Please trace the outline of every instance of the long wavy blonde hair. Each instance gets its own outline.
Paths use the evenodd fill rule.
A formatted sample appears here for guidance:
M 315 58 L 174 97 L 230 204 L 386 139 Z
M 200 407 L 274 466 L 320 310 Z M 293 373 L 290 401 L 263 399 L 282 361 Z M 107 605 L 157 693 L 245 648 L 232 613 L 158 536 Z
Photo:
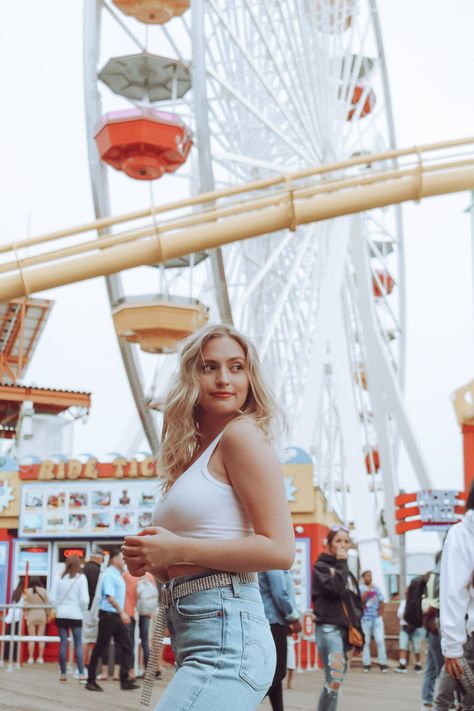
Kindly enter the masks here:
M 199 430 L 198 419 L 198 402 L 200 391 L 198 372 L 203 360 L 202 350 L 209 340 L 226 336 L 235 340 L 244 350 L 249 379 L 249 392 L 245 402 L 236 418 L 251 417 L 268 440 L 272 439 L 272 422 L 280 417 L 280 409 L 262 374 L 259 358 L 255 347 L 245 336 L 229 325 L 223 324 L 213 324 L 201 328 L 181 343 L 181 356 L 178 370 L 163 403 L 163 425 L 161 439 L 161 447 L 158 460 L 160 477 L 164 481 L 162 490 L 167 491 L 178 476 L 186 470 L 192 458 L 202 443 L 202 435 Z

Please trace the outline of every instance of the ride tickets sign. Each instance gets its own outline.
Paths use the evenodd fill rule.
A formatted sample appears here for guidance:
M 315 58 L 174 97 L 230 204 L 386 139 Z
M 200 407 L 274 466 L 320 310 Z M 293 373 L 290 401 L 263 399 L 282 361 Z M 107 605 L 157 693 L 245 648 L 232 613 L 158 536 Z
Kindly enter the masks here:
M 117 453 L 110 462 L 99 462 L 94 456 L 84 460 L 59 458 L 55 460 L 49 459 L 29 463 L 19 462 L 19 477 L 23 480 L 54 481 L 89 479 L 94 480 L 103 478 L 122 479 L 152 478 L 157 476 L 156 458 L 150 455 L 145 456 L 140 459 L 136 458 L 127 459 Z
M 152 525 L 152 514 L 159 487 L 155 481 L 125 481 L 121 482 L 108 480 L 93 482 L 81 481 L 77 483 L 68 481 L 41 483 L 26 483 L 22 485 L 19 530 L 19 536 L 31 538 L 48 537 L 89 537 L 120 536 L 137 533 L 145 527 Z

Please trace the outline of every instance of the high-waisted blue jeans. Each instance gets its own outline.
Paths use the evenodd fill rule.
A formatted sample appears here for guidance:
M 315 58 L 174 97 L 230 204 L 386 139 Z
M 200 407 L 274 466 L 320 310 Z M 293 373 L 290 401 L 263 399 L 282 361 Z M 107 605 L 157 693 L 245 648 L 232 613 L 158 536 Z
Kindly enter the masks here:
M 348 647 L 346 641 L 347 632 L 345 628 L 336 625 L 328 624 L 318 624 L 316 627 L 316 637 L 317 649 L 322 659 L 325 675 L 325 684 L 320 695 L 318 705 L 318 711 L 336 711 L 341 688 L 347 668 L 347 651 Z
M 174 676 L 164 692 L 156 711 L 253 711 L 264 697 L 272 682 L 276 664 L 275 648 L 269 624 L 265 616 L 258 583 L 240 584 L 235 577 L 233 585 L 195 593 L 179 598 L 167 611 L 167 621 L 176 662 Z M 197 576 L 186 576 L 175 579 L 178 584 Z

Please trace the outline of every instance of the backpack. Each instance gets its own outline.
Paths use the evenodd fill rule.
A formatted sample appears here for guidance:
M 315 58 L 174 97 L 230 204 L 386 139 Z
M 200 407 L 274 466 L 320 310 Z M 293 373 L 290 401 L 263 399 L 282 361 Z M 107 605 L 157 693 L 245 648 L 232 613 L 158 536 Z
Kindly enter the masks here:
M 404 619 L 408 625 L 414 628 L 419 628 L 423 626 L 423 622 L 422 599 L 425 593 L 426 587 L 426 576 L 418 576 L 411 581 L 407 591 L 406 600 L 406 605 L 404 615 Z
M 137 601 L 136 608 L 139 615 L 151 615 L 156 609 L 158 605 L 158 592 L 156 584 L 148 578 L 144 577 L 137 582 Z

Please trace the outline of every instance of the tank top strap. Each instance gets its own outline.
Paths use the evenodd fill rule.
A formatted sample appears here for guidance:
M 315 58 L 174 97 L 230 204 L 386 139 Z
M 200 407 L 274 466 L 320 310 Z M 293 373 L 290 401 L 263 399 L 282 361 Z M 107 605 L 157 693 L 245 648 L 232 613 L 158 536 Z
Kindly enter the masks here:
M 202 460 L 203 464 L 207 467 L 210 459 L 216 448 L 226 429 L 225 427 L 210 444 L 207 449 L 203 452 L 202 456 Z

